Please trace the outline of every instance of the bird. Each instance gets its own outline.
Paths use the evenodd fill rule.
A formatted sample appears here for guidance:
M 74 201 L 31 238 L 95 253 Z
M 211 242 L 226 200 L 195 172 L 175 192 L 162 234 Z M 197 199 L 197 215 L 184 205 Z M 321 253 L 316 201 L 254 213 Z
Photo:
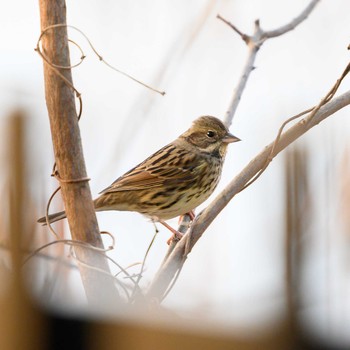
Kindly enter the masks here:
M 201 116 L 193 121 L 191 127 L 177 138 L 147 158 L 142 162 L 118 178 L 109 186 L 99 193 L 98 197 L 93 201 L 96 211 L 131 211 L 140 213 L 155 222 L 159 222 L 172 231 L 175 236 L 182 235 L 164 221 L 189 213 L 192 220 L 194 219 L 194 209 L 204 202 L 214 191 L 220 179 L 228 144 L 241 140 L 232 134 L 220 119 L 212 116 Z M 66 217 L 65 211 L 48 215 L 49 222 L 53 223 Z M 37 222 L 46 224 L 46 217 L 42 217 Z

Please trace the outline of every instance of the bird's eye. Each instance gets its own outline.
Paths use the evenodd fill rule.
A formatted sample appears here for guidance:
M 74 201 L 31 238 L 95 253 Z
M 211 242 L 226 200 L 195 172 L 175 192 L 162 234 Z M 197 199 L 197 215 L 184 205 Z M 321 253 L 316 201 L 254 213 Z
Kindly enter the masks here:
M 209 130 L 206 135 L 210 138 L 211 138 L 215 136 L 215 132 L 210 130 Z

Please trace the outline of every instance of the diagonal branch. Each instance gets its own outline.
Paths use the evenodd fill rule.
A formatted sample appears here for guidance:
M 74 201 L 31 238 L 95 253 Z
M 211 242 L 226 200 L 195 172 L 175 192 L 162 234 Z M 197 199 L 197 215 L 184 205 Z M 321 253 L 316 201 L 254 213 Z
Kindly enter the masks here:
M 320 0 L 314 0 L 310 2 L 310 3 L 300 14 L 289 23 L 278 28 L 274 30 L 266 31 L 265 34 L 266 38 L 271 38 L 275 37 L 280 36 L 294 29 L 300 24 L 307 19 L 310 14 L 313 10 Z
M 181 270 L 184 263 L 192 249 L 204 232 L 216 217 L 236 194 L 238 194 L 245 186 L 264 166 L 269 159 L 275 157 L 290 144 L 304 134 L 310 129 L 338 111 L 346 106 L 350 105 L 350 90 L 320 108 L 317 113 L 311 114 L 296 124 L 291 127 L 280 136 L 277 146 L 274 141 L 268 145 L 254 158 L 249 163 L 228 185 L 213 201 L 213 202 L 198 215 L 196 220 L 188 231 L 180 241 L 175 246 L 167 260 L 163 263 L 161 268 L 157 273 L 148 290 L 147 296 L 152 299 L 162 300 L 164 294 L 168 286 L 176 275 L 177 271 Z

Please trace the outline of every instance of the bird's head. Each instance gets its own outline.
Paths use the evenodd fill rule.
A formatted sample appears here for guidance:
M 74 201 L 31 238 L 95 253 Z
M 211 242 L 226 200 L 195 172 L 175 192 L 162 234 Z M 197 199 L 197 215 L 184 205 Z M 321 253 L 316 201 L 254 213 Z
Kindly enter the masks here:
M 179 137 L 184 139 L 199 150 L 204 153 L 210 154 L 222 157 L 226 154 L 227 144 L 239 141 L 241 140 L 239 138 L 231 134 L 224 124 L 217 118 L 212 116 L 202 116 L 197 119 L 193 122 L 191 127 L 184 133 Z

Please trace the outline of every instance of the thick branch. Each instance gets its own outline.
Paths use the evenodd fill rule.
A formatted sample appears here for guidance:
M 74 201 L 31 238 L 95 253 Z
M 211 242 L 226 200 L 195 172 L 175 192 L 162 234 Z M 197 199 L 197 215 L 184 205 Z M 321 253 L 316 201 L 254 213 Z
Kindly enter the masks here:
M 215 218 L 236 194 L 240 192 L 248 182 L 251 179 L 263 168 L 269 156 L 273 158 L 302 135 L 328 117 L 350 104 L 350 91 L 349 91 L 323 106 L 311 119 L 305 118 L 290 128 L 281 135 L 279 143 L 274 148 L 274 141 L 264 148 L 228 185 L 199 216 L 188 231 L 175 247 L 166 261 L 165 261 L 155 277 L 148 291 L 148 297 L 152 298 L 161 299 L 178 270 L 181 269 L 188 255 L 198 240 Z M 271 154 L 272 148 L 275 151 Z
M 104 247 L 100 235 L 88 181 L 80 181 L 87 177 L 75 104 L 74 92 L 62 78 L 48 63 L 44 61 L 44 70 L 46 102 L 50 120 L 52 139 L 57 167 L 61 180 L 61 188 L 70 229 L 73 239 L 86 242 L 96 247 Z M 49 62 L 65 67 L 70 67 L 70 62 L 67 33 L 66 27 L 61 27 L 47 32 L 43 37 L 42 43 L 43 51 Z M 97 303 L 102 300 L 115 298 L 117 292 L 111 279 L 80 265 L 80 270 L 86 294 L 90 302 Z M 50 25 L 66 23 L 66 6 L 64 0 L 39 0 L 40 5 L 41 27 L 42 31 Z M 88 249 L 76 248 L 77 257 L 86 264 L 94 266 L 105 271 L 109 271 L 107 260 L 103 255 L 94 253 Z M 68 82 L 72 84 L 72 78 L 70 69 L 61 69 L 60 72 Z

